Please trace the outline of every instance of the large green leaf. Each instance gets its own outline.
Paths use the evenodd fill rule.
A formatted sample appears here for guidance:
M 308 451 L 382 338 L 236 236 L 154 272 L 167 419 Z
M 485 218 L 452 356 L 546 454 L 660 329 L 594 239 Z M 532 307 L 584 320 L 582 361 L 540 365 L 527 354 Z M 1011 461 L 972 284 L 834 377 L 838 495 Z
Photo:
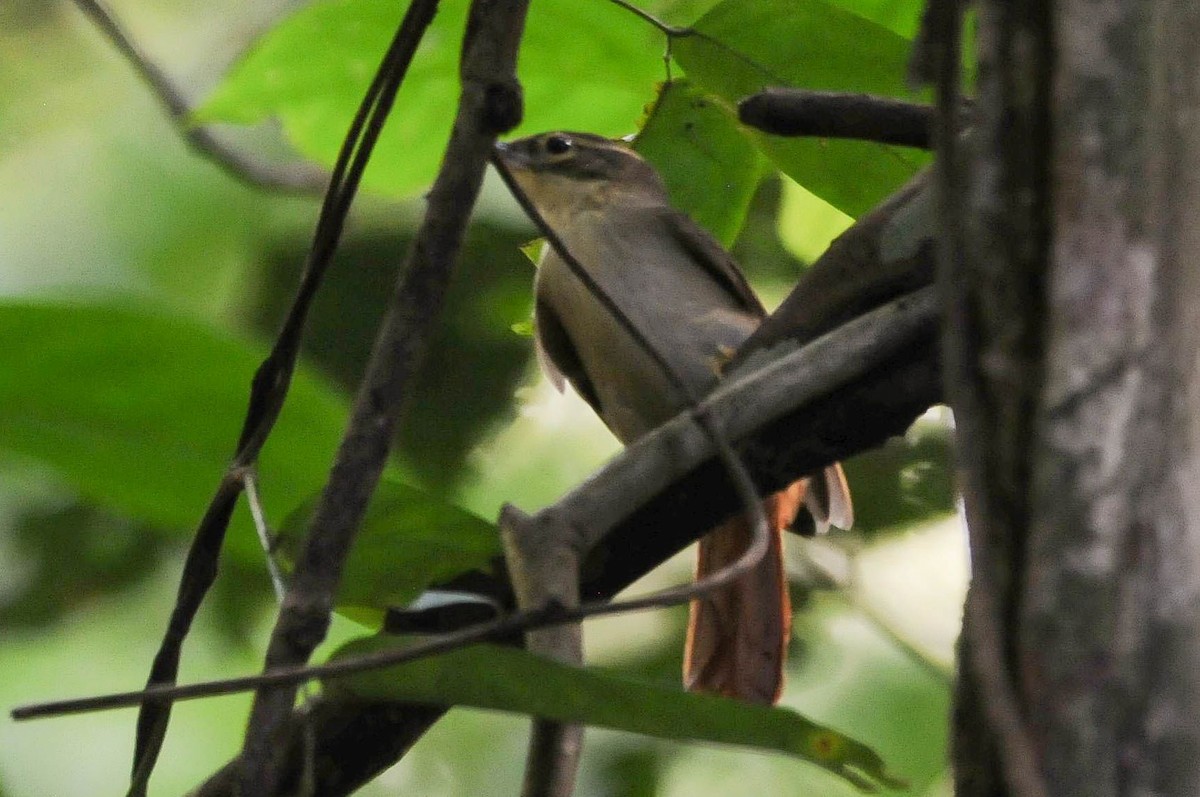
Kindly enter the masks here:
M 495 526 L 470 513 L 393 479 L 384 478 L 376 489 L 345 566 L 336 601 L 340 613 L 370 624 L 376 624 L 385 609 L 407 605 L 427 587 L 472 570 L 486 568 L 491 560 L 501 555 L 500 537 Z M 280 529 L 280 549 L 285 558 L 292 559 L 307 529 L 315 497 L 288 517 Z
M 114 304 L 44 304 L 0 302 L 0 382 L 0 447 L 52 466 L 69 485 L 89 500 L 135 519 L 170 529 L 189 529 L 195 526 L 232 454 L 246 405 L 251 377 L 265 350 L 203 323 L 170 316 L 149 308 Z M 344 424 L 345 407 L 341 397 L 303 367 L 296 374 L 285 409 L 263 453 L 260 468 L 262 489 L 269 514 L 277 519 L 320 486 Z M 257 546 L 247 534 L 241 549 Z
M 907 97 L 905 78 L 909 44 L 903 37 L 858 15 L 818 0 L 725 0 L 694 24 L 695 34 L 676 38 L 673 53 L 695 83 L 725 99 L 730 114 L 739 99 L 771 85 Z M 790 138 L 757 135 L 760 145 L 773 162 L 801 185 L 844 212 L 856 216 L 868 210 L 908 179 L 928 158 L 916 151 L 864 142 Z
M 763 175 L 765 160 L 739 126 L 719 104 L 719 100 L 694 86 L 690 81 L 682 79 L 663 84 L 660 94 L 635 141 L 634 148 L 656 167 L 666 183 L 672 203 L 707 229 L 728 248 L 741 228 L 755 189 Z
M 740 745 L 789 754 L 816 764 L 870 791 L 874 781 L 897 788 L 902 782 L 888 773 L 882 759 L 867 746 L 786 709 L 764 707 L 714 696 L 661 687 L 595 669 L 573 667 L 510 648 L 482 645 L 332 682 L 333 688 L 349 690 L 355 696 L 381 700 L 468 706 L 527 714 L 553 720 L 576 722 L 669 739 Z M 394 638 L 374 637 L 352 641 L 334 654 L 335 660 L 406 644 Z
M 197 121 L 256 122 L 272 116 L 279 117 L 289 138 L 303 154 L 331 165 L 355 110 L 405 9 L 393 0 L 326 0 L 306 7 L 267 34 L 237 66 L 196 114 Z M 519 74 L 524 88 L 526 114 L 522 132 L 567 128 L 620 136 L 632 132 L 650 88 L 662 74 L 662 36 L 625 11 L 604 2 L 579 3 L 574 0 L 538 0 L 530 14 L 520 56 Z M 413 194 L 431 182 L 444 149 L 458 98 L 458 61 L 467 0 L 444 0 L 415 57 L 364 179 L 372 189 L 397 195 Z
M 885 27 L 906 39 L 913 39 L 917 32 L 925 4 L 924 0 L 830 0 L 832 4 L 840 7 Z

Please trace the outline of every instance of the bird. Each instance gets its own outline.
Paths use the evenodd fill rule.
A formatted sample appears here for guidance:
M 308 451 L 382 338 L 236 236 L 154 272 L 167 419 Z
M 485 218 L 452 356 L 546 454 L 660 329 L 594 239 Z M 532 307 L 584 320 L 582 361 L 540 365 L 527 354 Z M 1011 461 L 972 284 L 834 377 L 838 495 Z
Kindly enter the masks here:
M 534 342 L 543 371 L 561 392 L 569 382 L 623 444 L 629 444 L 676 415 L 717 385 L 723 366 L 767 315 L 733 257 L 703 228 L 671 205 L 664 183 L 654 167 L 624 142 L 585 133 L 556 131 L 496 145 L 497 163 L 595 285 L 587 285 L 552 246 L 543 248 L 534 283 Z M 846 476 L 836 463 L 763 499 L 772 534 L 768 553 L 749 573 L 690 605 L 683 680 L 689 690 L 718 694 L 760 704 L 773 705 L 781 694 L 791 616 L 782 549 L 782 533 L 793 523 L 810 534 L 834 525 L 848 529 L 854 518 Z M 746 518 L 737 515 L 716 525 L 699 540 L 696 578 L 714 574 L 738 559 L 754 535 Z

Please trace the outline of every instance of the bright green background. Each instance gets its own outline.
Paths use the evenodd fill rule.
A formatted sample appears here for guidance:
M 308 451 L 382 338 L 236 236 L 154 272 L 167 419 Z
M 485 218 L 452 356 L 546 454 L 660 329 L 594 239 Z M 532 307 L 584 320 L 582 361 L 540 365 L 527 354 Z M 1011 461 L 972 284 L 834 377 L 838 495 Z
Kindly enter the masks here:
M 244 187 L 187 149 L 133 74 L 69 3 L 7 0 L 0 16 L 0 704 L 131 688 L 142 682 L 170 605 L 185 545 L 236 438 L 250 377 L 288 302 L 315 217 L 316 199 L 278 196 Z M 831 238 L 924 162 L 920 153 L 862 144 L 768 141 L 739 127 L 730 114 L 738 92 L 762 82 L 904 94 L 900 71 L 920 7 L 907 0 L 651 2 L 646 7 L 716 38 L 675 40 L 674 83 L 658 102 L 664 71 L 662 34 L 602 0 L 537 0 L 520 62 L 528 107 L 526 131 L 559 126 L 622 135 L 647 128 L 639 148 L 662 169 L 676 201 L 729 243 L 768 302 L 777 301 Z M 555 395 L 529 362 L 529 341 L 512 330 L 528 321 L 530 267 L 516 247 L 533 234 L 496 182 L 489 180 L 431 357 L 399 437 L 391 498 L 366 538 L 349 602 L 404 598 L 454 562 L 469 567 L 492 551 L 489 521 L 504 500 L 532 509 L 551 501 L 610 455 L 617 445 L 576 397 Z M 865 543 L 857 597 L 806 590 L 805 558 L 844 559 L 837 545 L 793 546 L 798 616 L 786 705 L 871 745 L 922 794 L 943 789 L 948 681 L 964 564 L 958 529 L 943 522 L 950 505 L 944 426 L 935 418 L 883 450 L 848 463 Z M 309 156 L 327 164 L 403 4 L 391 0 L 180 2 L 122 0 L 113 9 L 210 119 L 266 124 L 218 126 L 243 148 L 270 159 Z M 371 334 L 441 151 L 455 98 L 454 63 L 464 0 L 446 0 L 401 96 L 310 328 L 305 360 L 260 472 L 268 512 L 278 525 L 319 489 Z M 580 795 L 853 794 L 820 769 L 778 756 L 590 730 Z M 121 793 L 131 752 L 133 713 L 127 711 L 20 725 L 0 719 L 0 794 L 35 797 Z M 527 721 L 508 715 L 458 709 L 365 794 L 467 795 L 516 792 Z M 256 670 L 271 616 L 271 600 L 248 518 L 238 509 L 219 585 L 184 652 L 184 681 Z M 246 699 L 236 697 L 179 706 L 151 792 L 181 794 L 237 749 Z M 684 618 L 680 610 L 589 623 L 590 659 L 674 685 Z M 688 578 L 686 555 L 652 576 L 643 589 Z M 362 633 L 339 619 L 337 641 Z M 399 570 L 398 561 L 440 564 Z

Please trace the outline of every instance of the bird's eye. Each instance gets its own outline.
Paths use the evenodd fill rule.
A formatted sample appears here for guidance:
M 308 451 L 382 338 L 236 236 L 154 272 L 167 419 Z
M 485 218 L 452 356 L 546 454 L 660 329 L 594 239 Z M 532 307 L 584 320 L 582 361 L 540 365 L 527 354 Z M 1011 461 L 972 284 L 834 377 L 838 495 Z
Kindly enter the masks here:
M 544 145 L 547 152 L 551 155 L 561 155 L 566 153 L 571 150 L 572 144 L 571 140 L 564 136 L 552 135 L 545 140 Z

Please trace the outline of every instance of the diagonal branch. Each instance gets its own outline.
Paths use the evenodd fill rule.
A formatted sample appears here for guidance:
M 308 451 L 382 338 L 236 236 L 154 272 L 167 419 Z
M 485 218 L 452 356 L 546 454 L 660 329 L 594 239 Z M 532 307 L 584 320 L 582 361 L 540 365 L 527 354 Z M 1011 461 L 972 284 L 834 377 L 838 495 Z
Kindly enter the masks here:
M 936 333 L 936 305 L 929 290 L 900 300 L 822 339 L 735 380 L 712 396 L 704 409 L 745 451 L 758 450 L 746 459 L 757 482 L 782 482 L 901 431 L 938 396 L 936 353 L 930 344 Z M 595 532 L 597 508 L 627 507 L 615 530 L 605 536 L 606 555 L 638 562 L 588 580 L 588 589 L 607 597 L 709 528 L 714 510 L 697 497 L 724 491 L 729 514 L 740 506 L 714 453 L 710 436 L 684 414 L 630 449 L 550 511 L 560 512 L 575 525 Z M 350 774 L 343 768 L 344 760 L 331 752 L 349 744 L 345 756 L 367 768 L 386 765 L 385 750 L 402 753 L 442 712 L 423 706 L 397 712 L 396 706 L 358 704 L 341 706 L 323 700 L 311 712 L 321 769 L 317 774 L 320 794 L 338 793 L 326 783 L 360 783 L 378 769 Z M 865 441 L 857 434 L 823 442 L 820 435 L 793 439 L 776 431 L 798 422 L 809 430 L 846 424 L 842 413 L 871 422 L 858 424 L 873 438 Z M 288 772 L 300 769 L 304 723 L 290 716 L 278 753 Z M 236 767 L 230 767 L 201 789 L 200 794 L 232 794 Z M 649 543 L 665 537 L 667 545 L 639 546 L 629 533 L 636 530 Z M 636 507 L 628 510 L 630 493 L 638 489 L 644 494 L 633 496 Z M 654 522 L 657 534 L 645 535 L 646 524 Z M 390 738 L 380 724 L 393 729 L 401 738 Z M 626 542 L 613 545 L 613 535 L 624 536 Z M 764 424 L 764 420 L 782 411 L 784 415 Z M 372 741 L 363 742 L 369 727 Z M 647 486 L 649 480 L 666 487 Z
M 236 149 L 209 129 L 189 124 L 188 117 L 192 109 L 180 88 L 169 77 L 132 39 L 101 0 L 72 0 L 81 12 L 85 14 L 133 68 L 165 111 L 185 141 L 199 154 L 236 179 L 252 186 L 279 191 L 310 194 L 324 191 L 329 182 L 329 176 L 324 170 L 307 163 L 282 164 L 266 163 Z

